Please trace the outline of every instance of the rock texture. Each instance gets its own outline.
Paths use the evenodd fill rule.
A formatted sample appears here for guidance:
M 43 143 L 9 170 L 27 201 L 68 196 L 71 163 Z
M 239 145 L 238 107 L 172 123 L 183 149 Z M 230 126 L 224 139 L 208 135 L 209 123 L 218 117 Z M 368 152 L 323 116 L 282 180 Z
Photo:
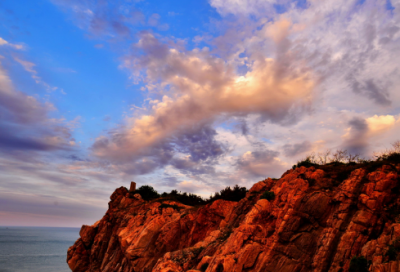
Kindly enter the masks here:
M 277 271 L 330 271 L 335 272 L 348 271 L 352 256 L 364 256 L 370 263 L 369 270 L 384 272 L 400 271 L 396 249 L 393 258 L 387 253 L 400 240 L 400 222 L 398 216 L 400 208 L 399 191 L 400 187 L 399 176 L 400 165 L 385 165 L 376 169 L 360 168 L 354 170 L 343 178 L 331 171 L 302 167 L 288 171 L 279 179 L 269 179 L 256 183 L 239 203 L 219 200 L 202 207 L 191 207 L 172 201 L 155 200 L 146 202 L 139 196 L 131 197 L 126 188 L 120 187 L 112 194 L 108 211 L 102 219 L 92 226 L 83 226 L 78 240 L 68 251 L 67 263 L 73 272 L 109 272 L 114 271 L 123 272 L 144 271 L 163 272 L 204 270 L 207 265 L 206 272 Z M 275 192 L 275 200 L 259 199 L 266 190 Z

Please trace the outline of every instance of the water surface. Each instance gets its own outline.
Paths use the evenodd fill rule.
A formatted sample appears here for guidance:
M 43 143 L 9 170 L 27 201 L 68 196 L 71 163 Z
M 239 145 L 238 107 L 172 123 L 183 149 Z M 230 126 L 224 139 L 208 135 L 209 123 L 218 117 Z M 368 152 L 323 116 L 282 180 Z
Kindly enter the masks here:
M 0 227 L 0 272 L 71 272 L 66 263 L 66 256 L 68 248 L 79 238 L 79 228 L 56 228 L 34 227 Z

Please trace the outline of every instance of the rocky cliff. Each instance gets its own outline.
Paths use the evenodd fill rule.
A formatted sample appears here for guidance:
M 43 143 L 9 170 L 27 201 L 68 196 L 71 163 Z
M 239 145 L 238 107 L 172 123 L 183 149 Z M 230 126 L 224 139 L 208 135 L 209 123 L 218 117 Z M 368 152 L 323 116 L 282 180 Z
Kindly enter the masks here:
M 400 271 L 400 262 L 397 255 L 400 245 L 399 195 L 400 187 L 399 176 L 400 164 L 388 164 L 373 168 L 359 166 L 338 170 L 334 167 L 302 167 L 288 171 L 279 179 L 267 179 L 254 184 L 244 199 L 238 202 L 219 200 L 201 207 L 186 206 L 174 201 L 159 199 L 145 202 L 139 195 L 131 196 L 125 187 L 118 188 L 112 195 L 108 210 L 104 217 L 92 226 L 83 226 L 80 232 L 81 237 L 68 251 L 67 263 L 72 271 L 120 272 L 147 271 L 159 272 L 176 271 L 238 272 L 243 271 L 336 271 L 349 271 L 351 260 L 354 256 L 364 256 L 368 262 L 369 271 Z M 274 200 L 259 199 L 264 191 L 272 191 L 275 195 Z

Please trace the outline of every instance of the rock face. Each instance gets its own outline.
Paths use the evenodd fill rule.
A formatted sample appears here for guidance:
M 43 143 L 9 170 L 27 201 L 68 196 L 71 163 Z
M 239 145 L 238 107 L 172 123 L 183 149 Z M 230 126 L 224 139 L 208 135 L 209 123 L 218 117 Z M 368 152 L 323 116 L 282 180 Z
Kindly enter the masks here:
M 209 272 L 276 271 L 321 271 L 343 272 L 349 270 L 351 257 L 363 255 L 369 262 L 369 271 L 391 272 L 400 270 L 400 263 L 397 259 L 397 246 L 400 242 L 400 222 L 398 217 L 400 209 L 400 188 L 399 175 L 400 165 L 385 165 L 375 169 L 361 168 L 353 170 L 344 177 L 322 169 L 300 167 L 286 172 L 280 179 L 268 179 L 254 184 L 244 199 L 239 202 L 219 200 L 202 207 L 190 207 L 177 202 L 159 200 L 143 201 L 140 196 L 131 197 L 126 188 L 120 187 L 112 194 L 108 211 L 102 219 L 92 226 L 83 226 L 80 233 L 81 238 L 68 250 L 67 263 L 73 272 L 139 272 L 205 271 Z M 259 197 L 266 191 L 273 191 L 276 199 L 269 201 Z

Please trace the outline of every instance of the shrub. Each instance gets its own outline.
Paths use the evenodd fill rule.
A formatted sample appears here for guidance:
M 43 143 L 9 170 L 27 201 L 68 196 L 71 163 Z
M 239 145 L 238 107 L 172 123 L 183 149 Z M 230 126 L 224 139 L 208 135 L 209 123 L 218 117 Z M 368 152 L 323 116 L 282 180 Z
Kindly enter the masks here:
M 189 193 L 189 194 L 185 192 L 183 193 L 181 193 L 176 190 L 173 190 L 169 193 L 164 193 L 163 192 L 162 197 L 180 202 L 180 203 L 191 206 L 202 205 L 206 204 L 206 201 L 201 197 L 197 195 Z
M 389 261 L 393 261 L 396 260 L 397 252 L 397 251 L 394 245 L 389 245 L 389 248 L 387 252 L 386 251 L 386 256 L 390 257 L 389 258 Z
M 181 194 L 179 193 L 175 196 L 178 201 L 186 205 L 195 206 L 204 204 L 205 202 L 203 198 L 195 194 L 190 193 L 188 194 L 185 192 Z
M 248 198 L 249 201 L 253 200 L 256 196 L 255 194 L 251 194 Z
M 341 170 L 339 167 L 338 171 L 337 176 L 336 178 L 338 182 L 339 181 L 340 183 L 347 179 L 350 175 L 351 173 L 354 169 L 350 167 L 343 167 Z
M 275 197 L 275 196 L 274 192 L 270 191 L 267 191 L 263 193 L 260 198 L 261 199 L 273 200 Z
M 368 262 L 366 258 L 362 256 L 354 256 L 351 260 L 349 270 L 349 272 L 368 272 Z
M 223 264 L 221 263 L 219 263 L 216 269 L 216 272 L 223 272 L 224 270 Z
M 192 206 L 203 205 L 210 203 L 216 200 L 221 199 L 231 201 L 239 201 L 245 197 L 248 190 L 244 187 L 240 187 L 236 184 L 233 188 L 229 187 L 229 186 L 219 192 L 216 192 L 214 195 L 207 199 L 205 199 L 195 194 L 189 193 L 183 192 L 185 193 L 178 192 L 177 190 L 173 190 L 169 193 L 164 192 L 161 196 L 166 200 L 174 200 L 186 205 Z M 134 192 L 141 194 L 143 199 L 148 200 L 160 197 L 160 195 L 150 186 L 144 185 Z
M 156 198 L 160 197 L 160 196 L 156 190 L 151 186 L 147 185 L 143 185 L 135 191 L 132 193 L 137 193 L 141 195 L 142 199 L 147 200 L 155 199 Z
M 388 150 L 389 149 L 379 152 L 375 152 L 374 155 L 376 157 L 377 161 L 385 161 L 396 162 L 400 162 L 400 141 L 395 141 L 397 142 L 392 143 L 392 148 Z
M 316 165 L 317 164 L 313 162 L 311 156 L 309 156 L 307 157 L 301 161 L 298 162 L 296 166 L 299 167 L 303 166 L 308 167 Z
M 387 160 L 395 162 L 399 162 L 400 160 L 400 153 L 396 153 L 398 152 L 390 154 L 387 158 Z
M 200 267 L 200 271 L 205 272 L 207 269 L 209 265 L 209 263 L 205 263 L 201 265 L 203 266 Z
M 212 202 L 216 200 L 221 199 L 225 200 L 238 202 L 246 196 L 247 190 L 245 187 L 240 187 L 237 185 L 235 185 L 232 190 L 229 186 L 224 189 L 222 189 L 219 193 L 217 192 L 212 196 L 210 198 L 208 201 L 208 202 Z

